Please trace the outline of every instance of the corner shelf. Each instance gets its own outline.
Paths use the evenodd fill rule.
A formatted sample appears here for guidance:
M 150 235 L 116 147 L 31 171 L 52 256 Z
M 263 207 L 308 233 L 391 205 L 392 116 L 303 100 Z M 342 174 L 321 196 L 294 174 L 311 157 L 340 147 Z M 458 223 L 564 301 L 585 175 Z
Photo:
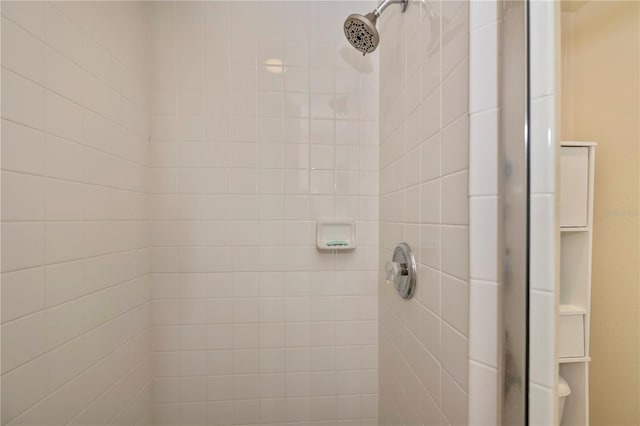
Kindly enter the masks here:
M 559 358 L 559 364 L 580 363 L 585 363 L 591 361 L 591 357 L 567 357 L 565 358 Z
M 597 142 L 593 141 L 562 141 L 561 144 L 562 147 L 593 147 L 597 146 Z
M 561 304 L 560 306 L 559 304 L 559 315 L 584 315 L 587 313 L 585 308 L 578 306 L 565 304 Z
M 557 314 L 557 330 L 559 337 L 558 352 L 567 356 L 558 357 L 559 373 L 568 383 L 572 393 L 567 397 L 560 425 L 589 425 L 589 397 L 590 321 L 593 215 L 595 156 L 596 142 L 561 142 L 560 171 L 560 213 L 559 223 L 563 225 L 559 229 L 560 249 L 559 262 L 560 268 L 559 297 L 560 303 Z
M 560 230 L 560 232 L 588 232 L 590 229 L 587 227 L 561 227 Z

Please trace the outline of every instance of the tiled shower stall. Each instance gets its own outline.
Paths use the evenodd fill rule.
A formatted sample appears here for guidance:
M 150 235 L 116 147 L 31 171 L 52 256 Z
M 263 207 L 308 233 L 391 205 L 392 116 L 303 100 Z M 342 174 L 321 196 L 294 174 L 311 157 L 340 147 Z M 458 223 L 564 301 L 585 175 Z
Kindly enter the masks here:
M 341 25 L 350 13 L 366 13 L 376 5 L 369 1 L 51 2 L 2 2 L 2 327 L 2 424 L 308 425 L 437 425 L 496 424 L 499 410 L 499 209 L 496 65 L 499 14 L 496 2 L 411 1 L 405 14 L 392 5 L 380 19 L 381 46 L 376 53 L 363 56 L 346 42 Z M 401 240 L 414 248 L 420 276 L 414 299 L 402 300 L 384 277 L 384 265 Z M 334 218 L 355 220 L 358 246 L 352 251 L 321 251 L 316 248 L 316 221 Z

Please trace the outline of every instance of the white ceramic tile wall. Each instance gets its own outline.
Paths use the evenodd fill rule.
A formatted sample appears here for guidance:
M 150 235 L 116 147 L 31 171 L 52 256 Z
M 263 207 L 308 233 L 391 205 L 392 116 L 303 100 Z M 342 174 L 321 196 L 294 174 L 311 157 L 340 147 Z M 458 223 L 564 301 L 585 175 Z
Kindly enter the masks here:
M 147 225 L 148 155 L 146 28 L 146 10 L 141 3 L 27 2 L 3 1 L 2 6 L 2 342 L 2 424 L 130 424 L 150 422 L 150 299 Z
M 501 361 L 500 341 L 501 321 L 501 281 L 500 220 L 501 202 L 499 176 L 501 166 L 499 136 L 499 86 L 498 73 L 500 13 L 501 5 L 499 1 L 471 1 L 470 8 L 470 157 L 469 173 L 470 217 L 470 288 L 469 385 L 469 425 L 495 425 L 500 423 Z
M 389 259 L 396 244 L 404 240 L 412 247 L 419 267 L 419 280 L 414 298 L 405 302 L 380 274 L 380 423 L 386 425 L 446 424 L 467 425 L 469 308 L 469 204 L 468 200 L 469 92 L 469 3 L 465 1 L 410 2 L 406 13 L 402 14 L 398 6 L 391 6 L 380 19 L 381 34 L 380 59 L 381 114 L 380 133 L 380 267 Z
M 473 239 L 497 237 L 488 223 L 497 223 L 498 203 L 493 151 L 496 113 L 491 96 L 474 97 L 474 88 L 491 89 L 495 75 L 490 59 L 480 65 L 472 52 L 489 48 L 497 17 L 493 3 L 414 2 L 405 16 L 390 8 L 381 20 L 384 37 L 379 53 L 362 58 L 342 40 L 341 23 L 346 15 L 372 7 L 370 3 L 164 3 L 151 6 L 151 62 L 146 65 L 143 6 L 132 3 L 3 3 L 3 178 L 2 338 L 3 342 L 3 423 L 148 422 L 149 346 L 153 347 L 155 416 L 158 423 L 188 424 L 313 422 L 372 424 L 378 415 L 377 278 L 378 207 L 381 211 L 381 266 L 397 242 L 404 239 L 416 249 L 422 282 L 413 302 L 403 302 L 382 283 L 381 378 L 380 413 L 385 424 L 462 424 L 469 423 L 484 424 L 495 415 L 496 371 L 499 292 L 496 259 Z M 357 218 L 359 248 L 351 254 L 322 255 L 313 248 L 314 219 L 338 216 Z M 152 175 L 148 184 L 144 78 L 151 77 Z M 378 147 L 378 54 L 382 60 L 382 146 Z M 150 243 L 153 278 L 153 337 L 149 338 L 148 277 Z M 144 221 L 153 218 L 149 243 Z M 378 155 L 380 159 L 380 205 L 378 201 Z M 151 192 L 151 210 L 147 213 L 146 192 Z
M 154 419 L 159 424 L 273 424 L 317 422 L 371 425 L 377 423 L 378 379 L 377 221 L 378 215 L 378 55 L 362 57 L 345 42 L 341 27 L 346 15 L 372 8 L 374 3 L 325 2 L 158 2 L 152 12 L 152 221 Z M 358 247 L 353 253 L 319 253 L 314 246 L 316 218 L 350 217 L 356 220 Z
M 531 219 L 530 264 L 531 271 L 530 312 L 531 336 L 537 343 L 530 346 L 530 424 L 537 425 L 557 424 L 557 388 L 558 367 L 556 355 L 556 327 L 559 275 L 557 266 L 559 231 L 557 224 L 556 185 L 557 152 L 559 148 L 557 112 L 558 97 L 557 82 L 560 51 L 559 29 L 560 21 L 560 3 L 538 0 L 531 0 L 530 5 L 530 37 L 531 131 L 531 194 L 530 215 Z

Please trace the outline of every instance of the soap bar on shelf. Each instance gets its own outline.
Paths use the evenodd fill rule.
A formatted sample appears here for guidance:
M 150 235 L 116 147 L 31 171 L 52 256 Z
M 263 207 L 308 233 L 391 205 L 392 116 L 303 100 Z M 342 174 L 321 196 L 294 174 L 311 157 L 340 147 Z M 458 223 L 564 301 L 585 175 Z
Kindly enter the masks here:
M 347 246 L 348 244 L 348 242 L 344 241 L 330 241 L 325 244 L 330 247 L 339 246 Z

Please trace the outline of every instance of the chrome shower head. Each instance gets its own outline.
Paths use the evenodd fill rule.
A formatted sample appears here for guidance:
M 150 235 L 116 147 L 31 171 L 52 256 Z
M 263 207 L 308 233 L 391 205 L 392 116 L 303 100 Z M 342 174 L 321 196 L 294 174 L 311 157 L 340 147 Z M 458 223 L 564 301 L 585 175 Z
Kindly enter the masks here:
M 347 39 L 354 48 L 363 53 L 363 56 L 374 51 L 377 47 L 379 43 L 379 35 L 376 24 L 378 18 L 384 10 L 392 3 L 399 3 L 402 7 L 402 12 L 405 12 L 409 0 L 383 0 L 374 11 L 365 15 L 355 14 L 348 16 L 344 23 L 344 32 Z
M 373 12 L 366 15 L 353 14 L 348 17 L 344 24 L 344 32 L 347 39 L 353 47 L 365 54 L 373 52 L 377 47 L 379 43 L 379 34 L 376 28 L 377 15 Z

